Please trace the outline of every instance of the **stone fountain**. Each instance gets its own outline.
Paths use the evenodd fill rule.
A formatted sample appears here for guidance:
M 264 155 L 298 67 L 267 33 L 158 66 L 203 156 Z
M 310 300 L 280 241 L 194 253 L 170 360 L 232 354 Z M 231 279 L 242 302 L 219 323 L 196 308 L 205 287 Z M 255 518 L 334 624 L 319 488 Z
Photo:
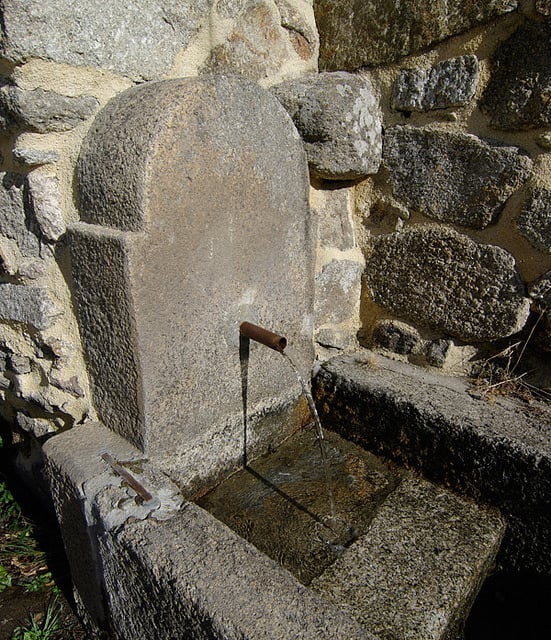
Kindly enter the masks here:
M 243 414 L 239 344 L 239 323 L 249 321 L 280 331 L 288 340 L 299 368 L 305 373 L 312 369 L 313 284 L 315 225 L 308 206 L 308 170 L 302 143 L 288 114 L 271 94 L 241 77 L 207 76 L 139 85 L 117 96 L 99 113 L 82 147 L 77 175 L 81 219 L 69 231 L 74 298 L 100 423 L 79 426 L 50 439 L 45 446 L 46 468 L 72 572 L 78 605 L 94 638 L 220 638 L 390 638 L 381 619 L 399 630 L 421 624 L 423 638 L 449 638 L 458 625 L 458 611 L 467 609 L 499 547 L 504 523 L 498 513 L 464 501 L 409 474 L 373 521 L 371 538 L 360 538 L 310 588 L 192 501 L 240 467 L 243 461 Z M 295 375 L 277 352 L 252 344 L 248 376 L 247 455 L 251 459 L 271 451 L 309 420 Z M 401 545 L 404 530 L 389 525 L 389 513 L 398 514 L 410 534 L 425 531 L 423 549 L 434 548 L 432 535 L 451 519 L 464 523 L 443 545 L 436 564 L 457 568 L 446 584 L 446 597 L 436 606 L 428 596 L 412 604 L 408 577 L 381 585 L 391 575 L 398 576 L 388 544 Z M 424 558 L 402 550 L 402 568 L 423 570 Z M 418 505 L 438 505 L 438 524 L 428 526 Z M 372 597 L 387 590 L 383 607 Z M 395 540 L 384 542 L 386 530 L 395 531 Z M 418 512 L 412 520 L 410 505 Z

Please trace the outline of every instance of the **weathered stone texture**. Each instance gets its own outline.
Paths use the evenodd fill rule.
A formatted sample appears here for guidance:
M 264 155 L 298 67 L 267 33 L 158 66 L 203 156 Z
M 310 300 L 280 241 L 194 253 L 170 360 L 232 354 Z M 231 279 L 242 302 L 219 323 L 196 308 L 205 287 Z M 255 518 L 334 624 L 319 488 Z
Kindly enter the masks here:
M 522 234 L 528 239 L 531 244 L 539 250 L 547 253 L 551 253 L 551 189 L 536 188 L 531 190 L 528 198 L 517 221 L 517 227 Z
M 492 76 L 482 100 L 482 108 L 490 117 L 490 125 L 498 129 L 510 130 L 535 128 L 551 125 L 551 66 L 548 62 L 551 58 L 551 22 L 528 23 L 521 27 L 507 40 L 498 47 L 492 58 Z
M 551 270 L 544 274 L 529 286 L 529 295 L 533 302 L 533 307 L 535 312 L 542 315 L 542 324 L 538 338 L 539 345 L 547 352 L 551 352 Z
M 59 182 L 57 176 L 33 172 L 31 172 L 27 177 L 30 205 L 42 236 L 49 241 L 56 241 L 65 233 L 66 227 L 61 208 L 59 186 Z
M 378 100 L 368 79 L 343 72 L 335 73 L 323 73 L 285 82 L 273 88 L 273 92 L 290 114 L 304 141 L 310 169 L 314 175 L 326 179 L 350 179 L 376 173 L 380 165 L 382 145 L 381 120 Z
M 14 161 L 27 167 L 31 167 L 58 162 L 60 158 L 59 153 L 54 150 L 45 150 L 23 147 L 15 147 L 12 153 Z
M 84 2 L 69 0 L 6 0 L 2 5 L 2 54 L 10 60 L 21 63 L 32 56 L 74 65 L 88 65 L 107 69 L 134 78 L 150 79 L 161 76 L 172 63 L 177 52 L 190 43 L 210 9 L 214 0 L 196 0 L 176 3 L 172 0 L 88 0 Z
M 349 203 L 350 189 L 339 189 L 316 191 L 311 206 L 314 214 L 317 218 L 318 224 L 318 237 L 321 247 L 333 247 L 343 251 L 354 248 L 355 242 L 354 227 Z
M 314 0 L 314 10 L 320 35 L 320 68 L 328 70 L 355 70 L 364 66 L 371 66 L 392 62 L 470 28 L 516 9 L 518 4 L 517 0 L 489 0 L 485 2 L 474 0 L 424 0 L 413 3 L 407 0 L 392 2 L 381 0 L 366 2 L 362 0 L 345 0 L 338 2 L 331 0 Z
M 298 364 L 308 370 L 313 359 L 312 329 L 313 313 L 314 232 L 308 204 L 308 170 L 300 137 L 284 109 L 268 91 L 245 79 L 234 76 L 209 76 L 144 84 L 120 94 L 99 113 L 83 145 L 78 170 L 82 217 L 92 224 L 79 223 L 70 229 L 70 243 L 78 312 L 98 408 L 109 427 L 166 462 L 184 485 L 191 474 L 218 473 L 236 465 L 243 453 L 239 438 L 234 437 L 242 421 L 239 356 L 239 323 L 250 314 L 259 322 L 286 335 L 296 350 Z M 299 395 L 298 384 L 282 357 L 272 361 L 267 369 L 265 358 L 251 358 L 249 376 L 256 381 L 249 397 L 250 427 L 268 413 L 293 406 Z
M 5 85 L 0 91 L 0 115 L 8 125 L 13 124 L 21 128 L 41 133 L 69 131 L 93 115 L 99 105 L 98 101 L 91 96 L 69 97 L 54 92 L 41 89 L 30 91 L 23 90 L 15 86 Z
M 420 478 L 413 476 L 405 479 L 399 487 L 388 496 L 375 515 L 366 533 L 360 537 L 319 577 L 313 580 L 312 588 L 345 611 L 382 640 L 408 639 L 439 640 L 455 637 L 484 579 L 492 567 L 504 533 L 505 522 L 496 510 L 491 511 L 457 496 Z
M 311 62 L 310 69 L 316 68 L 318 45 L 317 33 L 313 24 L 309 24 L 306 16 L 283 0 L 248 0 L 237 5 L 232 1 L 218 3 L 217 8 L 219 15 L 236 20 L 233 28 L 224 42 L 214 47 L 200 73 L 237 73 L 255 80 L 264 80 L 277 74 L 285 64 L 294 59 L 298 61 Z
M 436 220 L 481 229 L 495 222 L 509 196 L 528 179 L 532 165 L 531 160 L 516 147 L 493 145 L 472 135 L 419 128 L 396 126 L 387 130 L 384 138 L 383 163 L 388 169 L 394 195 L 412 209 Z
M 417 226 L 402 232 L 374 237 L 368 250 L 365 275 L 369 292 L 376 303 L 409 321 L 416 322 L 467 341 L 494 340 L 517 332 L 525 325 L 529 311 L 529 303 L 513 257 L 503 249 L 490 245 L 478 245 L 467 237 L 442 226 Z
M 28 325 L 36 329 L 46 329 L 51 325 L 59 313 L 45 288 L 30 286 L 15 285 L 6 283 L 0 283 L 0 321 L 11 322 Z
M 316 276 L 315 282 L 316 288 L 316 316 L 318 324 L 343 322 L 351 317 L 356 306 L 359 302 L 361 277 L 364 265 L 348 260 L 333 260 L 323 268 L 320 274 Z
M 429 69 L 403 69 L 393 86 L 392 104 L 393 108 L 400 111 L 425 111 L 463 106 L 471 101 L 476 91 L 478 78 L 479 66 L 477 57 L 473 55 L 466 55 L 441 62 Z
M 402 322 L 394 320 L 380 320 L 377 324 L 374 331 L 373 338 L 378 345 L 399 354 L 409 354 L 415 351 L 421 343 L 421 337 L 418 331 L 413 327 Z
M 25 178 L 22 174 L 10 173 L 0 173 L 0 233 L 10 239 L 15 241 L 19 250 L 24 257 L 37 257 L 40 253 L 40 247 L 38 238 L 32 230 L 34 225 L 25 206 L 24 190 L 25 186 Z
M 550 573 L 551 569 L 551 513 L 549 509 L 551 490 L 551 441 L 549 428 L 551 409 L 543 403 L 524 403 L 500 395 L 492 404 L 471 395 L 467 380 L 428 371 L 424 368 L 370 354 L 372 366 L 365 366 L 365 358 L 350 356 L 334 358 L 319 368 L 312 383 L 321 420 L 345 437 L 349 437 L 372 452 L 389 457 L 437 482 L 484 503 L 497 506 L 509 521 L 500 560 L 506 567 Z

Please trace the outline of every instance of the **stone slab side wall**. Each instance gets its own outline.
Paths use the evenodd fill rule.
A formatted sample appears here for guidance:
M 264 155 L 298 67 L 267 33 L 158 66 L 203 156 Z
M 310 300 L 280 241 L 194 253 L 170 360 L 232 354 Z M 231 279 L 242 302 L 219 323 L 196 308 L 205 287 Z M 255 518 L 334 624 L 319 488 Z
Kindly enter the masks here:
M 514 334 L 551 305 L 551 124 L 550 75 L 551 9 L 548 0 L 374 2 L 314 0 L 134 0 L 130 1 L 4 0 L 0 56 L 0 154 L 0 417 L 42 441 L 52 433 L 96 419 L 73 305 L 65 228 L 78 220 L 75 168 L 81 143 L 96 113 L 114 96 L 138 82 L 211 73 L 238 73 L 273 89 L 295 121 L 309 155 L 312 182 L 311 205 L 318 222 L 316 334 L 320 358 L 356 347 L 358 331 L 363 344 L 378 344 L 430 365 L 452 366 L 455 345 L 462 345 L 461 360 L 472 346 Z M 542 346 L 550 350 L 548 315 Z

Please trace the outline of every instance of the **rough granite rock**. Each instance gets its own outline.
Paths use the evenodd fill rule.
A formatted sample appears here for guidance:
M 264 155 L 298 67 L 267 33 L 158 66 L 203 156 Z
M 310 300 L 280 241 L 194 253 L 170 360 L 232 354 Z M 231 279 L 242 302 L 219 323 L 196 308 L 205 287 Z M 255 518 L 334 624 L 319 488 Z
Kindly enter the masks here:
M 436 220 L 478 229 L 482 229 L 496 220 L 509 196 L 528 179 L 532 165 L 531 159 L 516 147 L 494 145 L 473 135 L 422 128 L 395 126 L 385 132 L 383 155 L 383 162 L 388 170 L 394 196 L 410 208 Z
M 100 103 L 93 97 L 89 96 L 72 97 L 41 89 L 37 89 L 30 91 L 23 90 L 15 86 L 4 85 L 0 90 L 0 114 L 6 122 L 22 128 L 41 133 L 69 131 L 93 115 Z
M 548 62 L 551 58 L 551 23 L 547 22 L 528 23 L 519 28 L 512 36 L 497 48 L 492 58 L 492 74 L 481 103 L 482 110 L 490 116 L 490 126 L 498 129 L 511 130 L 543 127 L 551 124 L 551 66 Z
M 537 314 L 541 314 L 543 319 L 542 328 L 539 333 L 539 344 L 546 352 L 551 352 L 551 270 L 545 273 L 529 286 L 529 295 L 533 303 L 533 309 Z
M 393 2 L 378 0 L 367 2 L 363 0 L 314 0 L 314 10 L 320 36 L 320 69 L 331 70 L 355 70 L 362 67 L 390 63 L 468 29 L 516 9 L 519 3 L 515 0 L 487 0 L 483 3 L 476 0 L 423 0 L 413 3 L 407 0 L 397 0 Z
M 402 322 L 393 320 L 382 320 L 377 323 L 374 332 L 374 339 L 378 345 L 396 353 L 403 354 L 409 354 L 415 351 L 421 342 L 421 337 L 418 331 L 413 327 Z
M 52 325 L 59 312 L 51 299 L 47 289 L 41 287 L 17 285 L 6 283 L 0 283 L 0 321 L 11 322 L 28 325 L 39 330 L 46 329 Z
M 420 225 L 401 232 L 373 237 L 366 258 L 365 277 L 369 292 L 376 303 L 408 321 L 421 324 L 468 342 L 492 340 L 508 336 L 522 329 L 528 317 L 529 305 L 513 256 L 503 249 L 492 245 L 479 245 L 466 236 L 439 225 Z
M 317 292 L 315 310 L 318 324 L 343 322 L 351 317 L 359 300 L 363 264 L 348 260 L 331 260 L 316 277 L 315 286 Z
M 393 108 L 400 111 L 425 111 L 463 106 L 469 103 L 475 94 L 478 80 L 479 67 L 478 58 L 474 55 L 466 55 L 440 62 L 429 69 L 403 69 L 395 82 L 393 87 L 392 104 Z
M 23 257 L 38 257 L 40 253 L 40 244 L 37 236 L 33 231 L 33 224 L 25 207 L 25 198 L 24 194 L 25 184 L 25 178 L 22 174 L 5 172 L 0 174 L 0 233 L 10 239 L 15 241 L 20 252 Z
M 382 147 L 381 119 L 378 101 L 372 86 L 368 79 L 344 72 L 316 74 L 285 82 L 273 88 L 273 93 L 288 111 L 303 139 L 311 172 L 322 179 L 353 179 L 377 172 L 380 164 Z
M 521 233 L 525 236 L 532 245 L 541 251 L 551 254 L 551 189 L 539 188 L 532 189 L 519 217 L 517 220 L 517 227 Z
M 150 79 L 159 77 L 171 66 L 178 51 L 190 43 L 213 4 L 213 0 L 185 0 L 181 3 L 170 0 L 67 0 L 5 0 L 2 4 L 2 55 L 15 62 L 22 62 L 33 57 L 79 66 L 91 66 L 107 69 L 135 79 Z
M 57 176 L 44 174 L 33 171 L 28 174 L 27 179 L 30 206 L 41 233 L 46 240 L 52 241 L 56 241 L 66 232 L 66 227 L 61 208 L 60 200 L 59 183 Z
M 22 147 L 15 147 L 12 153 L 14 161 L 28 167 L 33 167 L 58 162 L 60 158 L 59 153 L 54 150 L 45 150 Z

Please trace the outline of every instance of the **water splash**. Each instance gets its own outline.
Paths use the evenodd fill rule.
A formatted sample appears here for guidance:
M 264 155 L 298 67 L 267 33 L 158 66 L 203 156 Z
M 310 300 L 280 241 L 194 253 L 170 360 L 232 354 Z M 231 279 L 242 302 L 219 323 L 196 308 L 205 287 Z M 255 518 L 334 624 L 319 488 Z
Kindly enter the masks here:
M 298 381 L 301 386 L 303 394 L 308 404 L 310 411 L 316 430 L 318 443 L 323 466 L 326 486 L 330 510 L 330 522 L 336 523 L 336 510 L 330 472 L 330 468 L 327 455 L 327 450 L 324 433 L 314 400 L 309 387 L 308 387 L 297 366 L 291 357 L 287 352 L 281 352 L 288 362 L 294 371 Z

